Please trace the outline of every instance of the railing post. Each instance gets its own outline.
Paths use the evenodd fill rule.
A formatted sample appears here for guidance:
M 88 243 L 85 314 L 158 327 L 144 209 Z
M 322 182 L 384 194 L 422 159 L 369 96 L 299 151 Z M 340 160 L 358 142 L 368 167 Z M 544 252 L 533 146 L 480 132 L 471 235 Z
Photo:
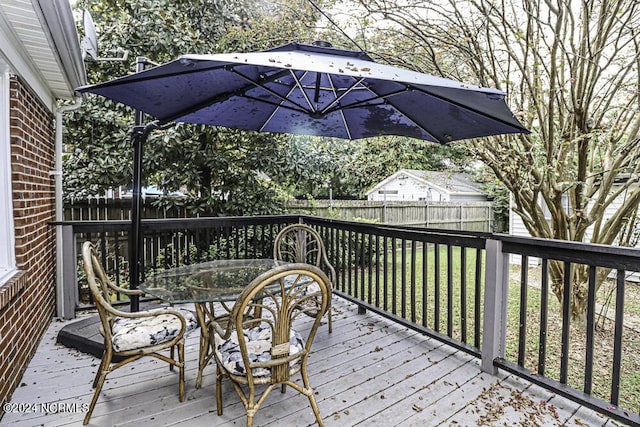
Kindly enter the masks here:
M 75 311 L 78 300 L 78 289 L 76 253 L 76 239 L 72 225 L 59 226 L 61 237 L 61 245 L 59 251 L 59 256 L 62 260 L 58 264 L 59 272 L 57 276 L 57 296 L 56 300 L 57 316 L 66 319 L 71 319 L 75 318 Z
M 494 359 L 505 356 L 508 289 L 509 276 L 508 271 L 508 254 L 502 254 L 502 241 L 487 239 L 486 244 L 486 264 L 484 306 L 484 315 L 481 370 L 493 375 L 497 374 L 497 369 L 493 364 Z

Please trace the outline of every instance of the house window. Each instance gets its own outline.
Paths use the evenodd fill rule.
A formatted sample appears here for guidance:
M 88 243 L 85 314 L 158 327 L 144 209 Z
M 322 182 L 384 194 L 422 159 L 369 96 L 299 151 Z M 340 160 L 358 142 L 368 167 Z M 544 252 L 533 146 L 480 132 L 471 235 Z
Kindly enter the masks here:
M 13 274 L 16 269 L 15 252 L 15 242 L 12 203 L 11 168 L 10 123 L 10 75 L 5 64 L 0 59 L 0 217 L 4 219 L 0 223 L 0 286 L 2 286 Z

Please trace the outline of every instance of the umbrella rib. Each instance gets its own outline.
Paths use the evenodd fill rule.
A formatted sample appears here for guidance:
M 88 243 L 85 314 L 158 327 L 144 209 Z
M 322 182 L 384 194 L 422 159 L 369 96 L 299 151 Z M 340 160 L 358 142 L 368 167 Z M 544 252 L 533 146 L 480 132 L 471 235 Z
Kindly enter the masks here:
M 352 134 L 348 123 L 344 114 L 344 110 L 340 109 L 341 110 L 338 110 L 342 119 L 346 133 L 347 133 L 348 139 L 352 139 Z M 332 90 L 337 99 L 333 102 L 338 101 L 337 91 L 334 84 L 331 74 L 327 73 L 327 77 Z
M 238 92 L 225 92 L 206 99 L 185 109 L 179 111 L 167 117 L 161 119 L 162 124 L 177 120 L 184 116 L 195 112 L 203 108 L 232 97 L 233 96 L 242 96 L 262 102 L 307 113 L 303 106 L 299 106 L 293 102 L 289 102 L 295 106 L 291 107 L 252 97 L 245 94 L 248 89 L 244 89 L 239 95 Z M 284 100 L 280 95 L 263 85 L 257 83 L 234 69 L 231 69 L 232 72 L 255 86 L 260 87 L 269 92 L 280 99 Z M 274 74 L 273 78 L 277 78 L 279 76 Z M 293 107 L 298 107 L 297 109 Z
M 270 104 L 276 106 L 269 116 L 260 127 L 260 131 L 264 131 L 263 130 L 272 119 L 275 115 L 279 108 L 283 108 L 288 109 L 295 111 L 303 112 L 305 114 L 309 114 L 310 111 L 304 110 L 304 106 L 300 105 L 300 110 L 289 106 L 282 103 L 276 103 L 268 101 L 262 101 Z M 289 100 L 288 96 L 291 94 L 294 89 L 294 86 L 288 86 L 289 90 L 286 97 L 284 99 L 297 106 L 297 104 Z M 297 77 L 293 71 L 294 70 L 290 70 L 290 74 L 292 74 L 295 81 L 297 81 Z M 303 93 L 304 95 L 304 90 L 301 89 Z M 307 102 L 309 101 L 307 98 Z M 305 96 L 306 99 L 306 93 Z
M 247 76 L 232 68 L 230 71 L 240 77 L 244 79 L 255 86 L 260 88 L 271 94 L 279 99 L 284 103 L 289 103 L 296 107 L 291 109 L 303 112 L 308 113 L 312 112 L 312 110 L 307 110 L 304 106 L 293 101 L 283 96 L 266 86 L 260 83 L 253 80 Z M 260 101 L 265 102 L 285 107 L 281 104 L 277 104 L 262 100 Z M 243 93 L 242 96 L 249 98 L 251 97 Z
M 272 105 L 279 108 L 282 108 L 298 112 L 301 112 L 307 114 L 310 112 L 307 110 L 303 109 L 303 107 L 296 108 L 298 104 L 292 103 L 296 106 L 294 107 L 280 103 L 275 102 L 258 98 L 250 95 L 242 95 L 244 98 L 266 104 Z
M 484 111 L 469 107 L 467 105 L 455 102 L 448 98 L 440 96 L 415 86 L 411 86 L 406 89 L 415 90 L 424 94 L 431 96 L 449 104 L 453 105 L 476 114 L 483 117 L 496 121 L 513 128 L 523 130 L 530 133 L 525 127 L 521 126 L 517 126 L 512 123 L 490 114 Z
M 375 96 L 362 100 L 354 101 L 353 103 L 335 107 L 330 109 L 328 107 L 323 110 L 323 113 L 330 113 L 338 110 L 342 110 L 351 108 L 355 108 L 367 105 L 372 106 L 383 104 L 385 99 L 405 92 L 408 89 L 404 89 L 384 95 L 379 95 L 366 86 L 361 86 L 374 95 Z M 382 101 L 378 104 L 371 104 L 371 102 L 377 100 Z M 335 102 L 331 104 L 332 106 Z
M 81 87 L 77 89 L 80 92 L 84 92 L 89 88 L 99 87 L 101 89 L 122 86 L 126 86 L 140 82 L 145 82 L 192 74 L 216 70 L 225 67 L 225 65 L 221 65 L 217 64 L 217 65 L 187 70 L 182 69 L 174 72 L 159 74 L 150 76 L 146 74 L 153 72 L 154 68 L 128 76 L 122 77 L 95 85 L 89 85 Z M 189 60 L 195 62 L 197 60 Z
M 201 109 L 213 104 L 229 98 L 234 95 L 232 93 L 226 92 L 206 99 L 196 104 L 184 109 L 174 113 L 170 116 L 166 117 L 160 119 L 161 124 L 165 124 L 169 122 L 178 120 L 182 117 L 195 112 Z
M 371 90 L 370 88 L 365 85 L 361 86 L 364 88 L 374 95 L 374 96 L 365 100 L 358 101 L 341 107 L 332 109 L 330 112 L 339 111 L 343 114 L 344 109 L 356 108 L 360 106 L 365 105 L 372 101 L 378 100 L 382 101 L 381 104 L 384 104 L 384 100 L 388 98 L 393 96 L 398 95 L 410 89 L 408 87 L 385 95 L 380 95 Z M 427 129 L 395 106 L 393 106 L 396 110 L 404 116 L 407 120 L 411 121 L 414 125 L 420 129 L 426 134 L 435 140 L 443 143 L 449 141 L 444 141 L 434 135 Z M 372 105 L 380 105 L 378 104 L 369 104 Z
M 332 85 L 332 89 L 334 89 L 334 94 L 336 94 L 336 98 L 319 113 L 324 114 L 338 110 L 342 110 L 344 108 L 340 107 L 333 109 L 331 107 L 337 104 L 342 99 L 352 91 L 364 81 L 363 77 L 359 78 L 354 84 L 349 87 L 338 97 L 334 87 L 331 79 L 330 74 L 327 74 Z M 360 86 L 370 91 L 366 86 L 362 85 Z M 367 100 L 363 102 L 367 102 Z
M 309 106 L 309 108 L 308 112 L 312 114 L 317 112 L 317 110 L 313 105 L 302 85 L 300 80 L 294 72 L 293 70 L 290 70 L 290 73 L 295 83 L 295 84 L 300 90 L 304 98 Z M 303 75 L 303 77 L 307 74 L 306 70 Z M 293 87 L 292 87 L 289 93 L 293 90 Z M 318 90 L 317 88 L 316 86 L 316 90 Z
M 360 100 L 347 105 L 336 107 L 328 111 L 324 111 L 322 112 L 330 113 L 338 110 L 342 110 L 359 107 L 376 100 L 382 100 L 401 94 L 406 91 L 411 90 L 419 91 L 424 94 L 440 100 L 446 103 L 466 110 L 483 117 L 491 119 L 516 129 L 527 130 L 523 127 L 518 127 L 513 124 L 482 111 L 475 109 L 463 104 L 455 102 L 448 98 L 440 96 L 415 86 L 408 86 L 403 89 L 384 95 L 380 95 L 371 90 L 368 86 L 361 86 L 370 92 L 375 96 L 364 100 Z M 421 125 L 419 124 L 403 111 L 396 106 L 394 106 L 395 109 L 422 130 L 436 139 L 440 141 L 440 138 L 436 138 Z M 450 141 L 442 141 L 446 143 Z M 373 106 L 374 104 L 369 104 Z

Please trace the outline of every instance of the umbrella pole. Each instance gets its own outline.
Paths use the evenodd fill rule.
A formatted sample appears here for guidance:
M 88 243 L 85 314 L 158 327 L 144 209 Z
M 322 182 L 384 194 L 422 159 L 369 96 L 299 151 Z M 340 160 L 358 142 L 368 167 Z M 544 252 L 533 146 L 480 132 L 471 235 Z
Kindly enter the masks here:
M 131 140 L 133 147 L 133 173 L 132 194 L 131 227 L 129 238 L 130 246 L 129 252 L 130 256 L 130 289 L 137 289 L 140 282 L 140 271 L 143 263 L 142 256 L 143 252 L 141 246 L 143 242 L 141 231 L 142 191 L 142 168 L 143 148 L 149 134 L 156 124 L 152 123 L 146 126 L 142 126 L 143 120 L 143 111 L 136 110 L 133 130 Z M 147 58 L 143 57 L 137 57 L 136 62 L 136 72 L 143 72 L 148 61 Z M 139 296 L 132 294 L 131 299 L 130 311 L 135 312 L 139 311 Z
M 142 197 L 142 185 L 143 153 L 144 145 L 153 129 L 166 129 L 155 121 L 143 126 L 135 126 L 133 130 L 131 140 L 133 147 L 133 155 L 134 159 L 133 166 L 132 206 L 131 215 L 131 226 L 129 238 L 130 250 L 130 289 L 137 289 L 139 285 L 141 268 L 144 263 L 143 256 L 143 236 L 141 228 L 143 198 Z M 139 298 L 136 294 L 131 297 L 131 312 L 139 311 Z
M 129 238 L 130 244 L 130 289 L 137 289 L 139 284 L 140 278 L 139 274 L 141 265 L 141 251 L 140 245 L 142 238 L 140 231 L 142 200 L 141 193 L 142 171 L 142 154 L 144 142 L 146 138 L 144 131 L 140 126 L 135 126 L 131 138 L 133 149 L 134 164 L 133 169 L 132 200 L 131 219 L 131 226 Z M 131 304 L 131 312 L 135 312 L 139 311 L 139 297 L 136 295 L 132 295 L 130 300 Z

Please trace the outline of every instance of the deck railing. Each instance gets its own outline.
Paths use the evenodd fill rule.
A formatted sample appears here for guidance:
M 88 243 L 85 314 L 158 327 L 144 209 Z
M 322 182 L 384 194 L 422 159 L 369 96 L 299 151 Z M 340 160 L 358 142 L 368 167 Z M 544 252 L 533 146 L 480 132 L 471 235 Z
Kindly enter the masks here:
M 337 272 L 335 293 L 356 303 L 363 310 L 370 310 L 481 359 L 482 370 L 494 373 L 500 368 L 623 422 L 640 425 L 640 376 L 640 297 L 640 290 L 634 281 L 640 272 L 640 250 L 635 249 L 480 233 L 399 227 L 293 215 L 287 216 L 146 220 L 142 224 L 144 242 L 142 275 L 155 270 L 214 259 L 271 257 L 273 241 L 278 231 L 287 224 L 303 222 L 315 227 L 323 236 L 329 257 Z M 65 279 L 64 316 L 74 316 L 70 310 L 87 307 L 91 304 L 79 266 L 79 244 L 88 239 L 99 243 L 106 268 L 121 285 L 128 283 L 128 221 L 64 222 Z M 579 286 L 587 301 L 584 313 L 571 314 L 571 286 Z

